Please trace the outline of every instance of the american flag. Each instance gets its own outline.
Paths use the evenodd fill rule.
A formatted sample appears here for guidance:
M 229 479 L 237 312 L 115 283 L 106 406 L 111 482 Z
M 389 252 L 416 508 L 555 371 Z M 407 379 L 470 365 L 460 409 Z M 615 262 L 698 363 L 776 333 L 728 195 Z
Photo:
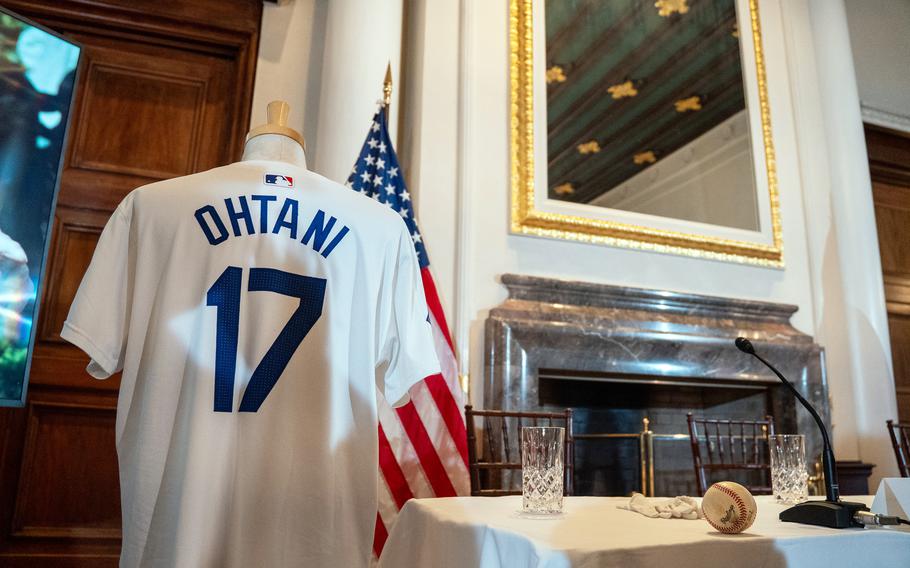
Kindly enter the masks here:
M 352 189 L 372 198 L 398 212 L 409 230 L 417 253 L 438 356 L 443 373 L 427 377 L 409 391 L 411 402 L 401 408 L 393 409 L 386 400 L 379 400 L 379 466 L 382 479 L 374 538 L 374 554 L 378 557 L 401 507 L 411 498 L 456 496 L 470 494 L 466 432 L 463 414 L 464 396 L 458 382 L 455 352 L 444 314 L 429 267 L 429 258 L 416 222 L 411 196 L 407 190 L 389 134 L 385 112 L 381 107 L 375 115 L 364 144 L 346 185 Z

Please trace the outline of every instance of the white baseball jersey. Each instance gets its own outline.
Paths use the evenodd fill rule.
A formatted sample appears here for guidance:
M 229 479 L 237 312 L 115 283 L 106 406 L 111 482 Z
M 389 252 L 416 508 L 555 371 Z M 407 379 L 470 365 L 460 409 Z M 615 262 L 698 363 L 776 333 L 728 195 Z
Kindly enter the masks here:
M 99 379 L 123 370 L 116 424 L 123 516 L 122 566 L 201 567 L 368 566 L 378 503 L 377 387 L 389 401 L 402 401 L 411 385 L 439 371 L 415 250 L 403 220 L 387 207 L 304 169 L 277 162 L 248 161 L 138 188 L 124 199 L 106 226 L 61 334 L 92 357 L 88 372 Z

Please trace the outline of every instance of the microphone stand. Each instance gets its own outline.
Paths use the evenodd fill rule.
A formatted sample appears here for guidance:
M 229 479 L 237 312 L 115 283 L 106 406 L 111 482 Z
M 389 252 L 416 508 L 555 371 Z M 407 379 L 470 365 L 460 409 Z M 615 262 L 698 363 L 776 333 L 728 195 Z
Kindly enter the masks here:
M 853 519 L 858 511 L 869 511 L 863 503 L 841 501 L 835 467 L 835 459 L 826 427 L 815 409 L 777 369 L 757 353 L 749 340 L 739 336 L 734 343 L 740 351 L 753 356 L 770 369 L 809 412 L 819 427 L 823 440 L 823 465 L 826 493 L 826 499 L 822 501 L 805 501 L 781 512 L 779 516 L 781 521 L 835 528 L 859 527 L 864 526 Z

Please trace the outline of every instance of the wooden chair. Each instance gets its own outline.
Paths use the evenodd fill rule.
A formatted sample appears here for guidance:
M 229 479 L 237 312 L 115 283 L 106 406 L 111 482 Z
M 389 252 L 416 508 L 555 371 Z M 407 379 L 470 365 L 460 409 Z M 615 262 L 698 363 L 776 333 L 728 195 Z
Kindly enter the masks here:
M 886 422 L 901 476 L 904 477 L 910 477 L 910 446 L 910 423 L 897 423 L 889 419 Z
M 526 426 L 561 426 L 565 428 L 565 453 L 564 462 L 565 470 L 564 493 L 570 496 L 574 494 L 574 446 L 572 410 L 567 408 L 564 412 L 540 412 L 485 410 L 474 410 L 471 405 L 465 405 L 471 491 L 472 496 L 497 496 L 521 494 L 521 479 L 520 428 Z M 483 446 L 478 456 L 475 425 L 475 416 L 482 419 Z
M 687 418 L 697 483 L 700 495 L 704 495 L 708 487 L 706 472 L 743 470 L 763 472 L 764 484 L 759 485 L 743 483 L 753 494 L 771 494 L 770 477 L 770 456 L 767 437 L 775 434 L 771 416 L 765 416 L 764 420 L 723 420 L 696 418 L 689 412 Z M 702 451 L 702 443 L 706 449 L 705 456 Z

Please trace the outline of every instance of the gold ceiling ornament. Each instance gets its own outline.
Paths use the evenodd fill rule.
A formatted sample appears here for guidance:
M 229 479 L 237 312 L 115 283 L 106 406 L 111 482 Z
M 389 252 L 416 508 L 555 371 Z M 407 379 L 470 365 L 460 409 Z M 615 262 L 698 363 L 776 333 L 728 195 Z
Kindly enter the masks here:
M 585 155 L 589 154 L 598 153 L 602 150 L 597 140 L 591 140 L 591 141 L 583 143 L 577 145 L 577 149 L 580 154 Z
M 676 101 L 674 104 L 677 113 L 682 113 L 688 111 L 697 111 L 702 109 L 700 96 L 693 96 Z
M 555 186 L 553 191 L 558 195 L 571 195 L 575 193 L 575 189 L 572 183 L 568 182 Z
M 557 83 L 561 83 L 567 80 L 562 67 L 558 65 L 552 65 L 546 72 L 546 80 L 547 84 Z
M 761 123 L 770 198 L 772 244 L 767 244 L 653 227 L 591 217 L 539 210 L 535 200 L 534 117 L 533 0 L 510 0 L 509 24 L 510 66 L 510 149 L 511 205 L 510 228 L 513 233 L 540 237 L 614 246 L 637 250 L 767 267 L 782 267 L 784 263 L 775 156 L 771 133 L 771 125 L 757 0 L 749 0 L 750 21 L 754 46 Z
M 690 11 L 686 0 L 657 0 L 654 5 L 658 10 L 659 16 L 668 17 L 675 13 L 684 14 Z
M 634 97 L 639 93 L 631 80 L 628 80 L 623 83 L 618 84 L 608 87 L 607 91 L 610 93 L 613 99 L 619 99 L 627 97 Z
M 633 156 L 633 160 L 634 164 L 639 165 L 650 163 L 655 163 L 657 160 L 654 151 L 650 150 L 638 153 Z

